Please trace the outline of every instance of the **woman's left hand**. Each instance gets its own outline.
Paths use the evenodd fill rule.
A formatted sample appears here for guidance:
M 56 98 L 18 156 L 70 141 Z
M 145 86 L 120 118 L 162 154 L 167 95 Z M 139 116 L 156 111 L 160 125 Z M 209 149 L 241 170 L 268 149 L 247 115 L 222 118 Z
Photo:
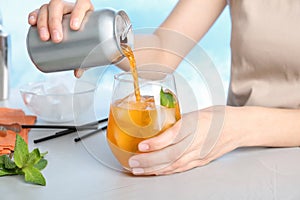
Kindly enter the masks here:
M 174 126 L 168 129 L 163 133 L 156 137 L 144 141 L 139 144 L 139 151 L 146 152 L 131 157 L 128 161 L 134 175 L 163 175 L 181 172 L 200 166 L 203 166 L 229 152 L 241 146 L 241 137 L 238 137 L 238 133 L 229 122 L 236 120 L 232 118 L 237 116 L 232 114 L 237 108 L 222 106 L 216 106 L 186 114 L 185 113 L 182 117 Z

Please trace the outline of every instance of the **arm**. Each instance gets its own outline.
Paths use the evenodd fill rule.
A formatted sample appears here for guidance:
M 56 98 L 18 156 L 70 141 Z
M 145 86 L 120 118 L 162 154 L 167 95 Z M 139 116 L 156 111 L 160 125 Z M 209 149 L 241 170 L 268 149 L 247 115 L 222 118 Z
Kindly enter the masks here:
M 236 109 L 243 115 L 241 119 L 244 125 L 244 128 L 241 124 L 238 131 L 237 129 L 236 131 L 243 135 L 244 141 L 242 141 L 242 146 L 256 146 L 279 147 L 289 147 L 300 146 L 300 123 L 298 123 L 300 120 L 300 109 L 281 109 L 275 108 L 253 107 L 241 107 Z
M 137 66 L 141 67 L 144 66 L 148 67 L 154 64 L 161 66 L 167 66 L 174 70 L 189 51 L 190 51 L 205 34 L 209 29 L 221 13 L 226 5 L 226 0 L 180 0 L 168 17 L 154 33 L 155 34 L 143 35 L 135 35 L 135 54 Z M 128 69 L 128 62 L 124 60 L 120 67 L 124 69 Z
M 296 122 L 300 121 L 300 110 L 254 107 L 242 107 L 217 106 L 186 114 L 184 114 L 182 120 L 159 136 L 144 141 L 139 144 L 139 150 L 147 153 L 134 156 L 130 158 L 129 163 L 132 168 L 132 172 L 137 175 L 147 175 L 154 174 L 158 175 L 175 173 L 185 171 L 195 167 L 206 165 L 210 162 L 239 147 L 259 146 L 274 147 L 293 147 L 300 146 L 300 124 Z M 205 141 L 212 139 L 211 135 L 215 135 L 217 133 L 209 129 L 211 125 L 214 125 L 212 119 L 214 115 L 218 115 L 222 117 L 225 111 L 224 121 L 218 121 L 224 125 L 221 130 L 216 130 L 219 137 L 214 139 L 215 144 L 208 153 L 203 155 L 206 150 L 203 145 Z
M 226 0 L 180 0 L 169 16 L 153 34 L 135 36 L 135 54 L 137 66 L 154 66 L 158 66 L 160 70 L 162 66 L 166 66 L 170 69 L 175 69 L 182 59 L 205 34 L 223 10 L 226 4 Z M 73 30 L 78 30 L 86 12 L 94 9 L 90 1 L 91 0 L 77 0 L 75 5 L 70 3 L 59 0 L 51 0 L 49 4 L 45 4 L 38 10 L 34 11 L 29 14 L 29 24 L 33 25 L 37 25 L 41 40 L 46 41 L 51 38 L 56 43 L 61 42 L 63 36 L 61 23 L 62 17 L 65 14 L 71 13 L 70 26 Z M 125 58 L 124 61 L 118 65 L 125 70 L 129 70 L 129 63 Z M 79 77 L 82 71 L 77 74 Z

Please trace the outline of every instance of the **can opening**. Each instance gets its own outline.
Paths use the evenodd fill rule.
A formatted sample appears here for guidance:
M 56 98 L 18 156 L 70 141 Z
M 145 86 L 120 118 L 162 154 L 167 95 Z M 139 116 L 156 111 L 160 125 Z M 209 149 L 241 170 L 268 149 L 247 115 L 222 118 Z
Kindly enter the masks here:
M 133 36 L 132 25 L 127 14 L 124 11 L 120 10 L 122 11 L 118 11 L 116 16 L 115 19 L 115 33 L 116 39 L 118 43 L 118 47 L 122 55 L 124 56 L 121 46 L 121 44 L 125 44 L 131 46 L 129 47 L 133 48 Z

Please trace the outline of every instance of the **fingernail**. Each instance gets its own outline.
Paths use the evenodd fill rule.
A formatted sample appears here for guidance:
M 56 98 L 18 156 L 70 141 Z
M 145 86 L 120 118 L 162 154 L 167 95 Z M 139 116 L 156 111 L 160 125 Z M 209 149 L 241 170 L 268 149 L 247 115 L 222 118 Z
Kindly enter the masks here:
M 52 39 L 56 41 L 60 41 L 61 40 L 61 36 L 59 32 L 57 30 L 53 30 L 52 34 L 53 38 Z
M 28 20 L 30 20 L 28 21 L 32 23 L 35 22 L 35 16 L 31 15 L 30 15 Z
M 129 166 L 132 168 L 137 167 L 141 164 L 136 160 L 129 160 Z
M 75 71 L 75 77 L 79 78 L 83 75 L 84 71 L 83 69 L 79 69 Z
M 133 168 L 132 171 L 133 174 L 136 175 L 143 174 L 145 172 L 143 168 Z
M 43 39 L 48 39 L 48 32 L 46 28 L 44 27 L 41 28 L 39 34 L 40 32 L 40 37 Z
M 138 146 L 139 150 L 142 151 L 146 151 L 150 149 L 149 145 L 148 144 L 140 143 Z
M 73 28 L 77 28 L 75 29 L 79 28 L 79 20 L 80 19 L 76 18 L 74 19 L 73 19 L 71 24 Z

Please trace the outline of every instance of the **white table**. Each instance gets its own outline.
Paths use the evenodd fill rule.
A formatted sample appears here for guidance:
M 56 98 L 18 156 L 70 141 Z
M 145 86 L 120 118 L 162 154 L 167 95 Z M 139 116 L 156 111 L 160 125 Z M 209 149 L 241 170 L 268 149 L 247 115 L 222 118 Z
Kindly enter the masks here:
M 82 142 L 75 143 L 73 140 L 77 135 L 73 134 L 34 145 L 33 140 L 53 133 L 53 130 L 32 130 L 29 134 L 29 146 L 30 150 L 37 147 L 43 152 L 48 151 L 46 158 L 49 162 L 47 167 L 42 171 L 48 183 L 45 187 L 29 184 L 24 182 L 22 176 L 0 177 L 0 199 L 7 200 L 34 199 L 45 200 L 49 199 L 62 200 L 72 200 L 81 199 L 94 200 L 107 199 L 111 200 L 120 199 L 128 200 L 137 199 L 207 199 L 277 199 L 300 199 L 300 148 L 257 148 L 239 149 L 224 156 L 206 166 L 197 168 L 183 173 L 165 176 L 160 176 L 138 177 L 119 172 L 103 165 L 88 153 Z M 16 107 L 24 108 L 19 97 L 16 96 L 8 101 L 0 102 L 0 106 Z M 90 140 L 96 140 L 100 135 L 88 139 Z

